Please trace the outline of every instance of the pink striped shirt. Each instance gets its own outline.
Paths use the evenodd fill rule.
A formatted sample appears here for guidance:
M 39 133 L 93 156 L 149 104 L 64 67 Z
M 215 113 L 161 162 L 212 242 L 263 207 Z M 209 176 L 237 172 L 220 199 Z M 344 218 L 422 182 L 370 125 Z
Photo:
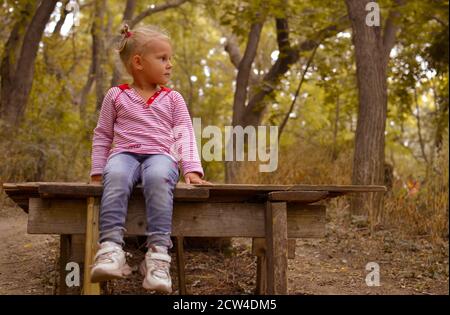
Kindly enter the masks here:
M 94 130 L 92 150 L 92 163 L 90 175 L 102 174 L 108 159 L 115 154 L 122 152 L 129 152 L 145 154 L 166 154 L 176 162 L 180 163 L 184 174 L 191 172 L 197 172 L 201 177 L 205 175 L 198 155 L 194 132 L 190 116 L 185 101 L 180 93 L 163 86 L 146 102 L 137 91 L 125 84 L 108 89 L 102 104 L 97 125 Z

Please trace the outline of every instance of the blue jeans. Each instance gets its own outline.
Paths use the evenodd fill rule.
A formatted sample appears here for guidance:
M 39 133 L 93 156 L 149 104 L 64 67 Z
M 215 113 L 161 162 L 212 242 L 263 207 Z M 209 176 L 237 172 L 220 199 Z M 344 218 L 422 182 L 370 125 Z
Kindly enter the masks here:
M 139 154 L 128 152 L 121 152 L 110 157 L 103 171 L 103 193 L 100 208 L 100 229 L 99 242 L 110 241 L 124 245 L 123 239 L 129 198 L 135 185 L 142 181 L 143 193 L 145 201 L 147 228 L 146 227 L 147 246 L 154 245 L 165 246 L 169 248 L 173 246 L 170 237 L 172 226 L 173 200 L 173 192 L 179 177 L 178 164 L 168 156 L 161 154 Z

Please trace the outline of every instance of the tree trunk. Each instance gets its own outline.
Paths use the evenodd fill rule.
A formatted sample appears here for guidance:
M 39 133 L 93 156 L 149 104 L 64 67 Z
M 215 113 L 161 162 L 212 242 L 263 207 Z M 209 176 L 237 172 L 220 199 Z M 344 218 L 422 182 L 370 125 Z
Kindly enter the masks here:
M 120 57 L 119 59 L 117 55 L 115 59 L 114 57 L 114 66 L 113 73 L 111 81 L 111 86 L 116 86 L 121 83 L 122 77 L 121 67 L 120 69 L 121 64 Z M 136 5 L 136 0 L 127 0 L 125 7 L 125 9 L 123 15 L 122 22 L 125 23 L 132 20 L 134 13 Z
M 106 0 L 102 0 L 100 1 L 95 1 L 95 11 L 94 22 L 92 28 L 92 37 L 94 68 L 94 74 L 96 86 L 96 108 L 99 112 L 103 101 L 106 90 L 106 54 L 106 37 L 105 14 Z
M 57 1 L 52 1 L 42 1 L 29 23 L 26 15 L 16 23 L 6 44 L 2 59 L 1 72 L 2 77 L 1 90 L 0 117 L 8 126 L 18 126 L 23 117 L 30 92 L 32 87 L 35 62 L 40 42 L 46 25 L 56 5 Z M 22 43 L 19 55 L 16 54 L 21 41 Z M 28 5 L 25 9 L 31 9 L 32 5 Z M 22 30 L 26 27 L 25 34 Z
M 233 118 L 232 125 L 245 127 L 248 126 L 258 126 L 261 122 L 267 109 L 267 96 L 275 91 L 278 83 L 294 63 L 300 59 L 300 53 L 313 50 L 324 39 L 332 36 L 347 28 L 348 20 L 346 17 L 340 17 L 337 22 L 323 29 L 296 45 L 291 45 L 289 38 L 289 30 L 287 18 L 275 18 L 276 25 L 278 49 L 280 52 L 279 57 L 266 74 L 261 81 L 257 82 L 250 71 L 248 74 L 248 68 L 253 60 L 259 39 L 260 33 L 258 23 L 253 24 L 250 31 L 244 56 L 241 58 L 238 45 L 229 37 L 225 49 L 229 54 L 231 62 L 237 67 L 238 75 L 236 82 L 236 89 L 233 107 Z M 225 161 L 225 178 L 227 183 L 235 183 L 239 172 L 240 162 L 234 161 Z M 251 94 L 247 97 L 247 87 Z
M 337 92 L 336 99 L 335 117 L 333 133 L 333 144 L 332 157 L 332 161 L 334 161 L 336 160 L 338 156 L 338 152 L 337 147 L 338 149 L 337 142 L 337 138 L 339 126 L 340 106 L 340 97 L 339 92 Z
M 394 43 L 396 28 L 392 20 L 396 13 L 392 11 L 386 23 L 386 28 L 383 36 L 380 26 L 369 26 L 365 23 L 368 12 L 365 8 L 369 0 L 346 0 L 347 7 L 353 30 L 353 40 L 355 51 L 357 82 L 359 93 L 359 99 L 358 116 L 355 139 L 355 148 L 353 164 L 352 184 L 357 185 L 377 184 L 384 185 L 384 169 L 385 129 L 387 109 L 387 76 L 386 69 L 390 51 Z M 368 196 L 361 194 L 354 196 L 351 201 L 351 214 L 360 216 L 369 217 L 372 227 L 379 221 L 384 205 L 383 201 L 384 193 L 369 193 Z

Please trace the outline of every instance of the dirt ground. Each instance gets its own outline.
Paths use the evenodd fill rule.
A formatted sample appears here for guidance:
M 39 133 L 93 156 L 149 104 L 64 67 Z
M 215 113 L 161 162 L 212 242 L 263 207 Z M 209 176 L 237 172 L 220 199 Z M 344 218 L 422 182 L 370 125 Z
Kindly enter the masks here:
M 318 294 L 442 294 L 449 294 L 449 272 L 448 243 L 434 246 L 424 237 L 404 239 L 395 231 L 381 230 L 370 236 L 368 229 L 343 224 L 331 213 L 328 218 L 326 239 L 297 240 L 296 257 L 289 260 L 288 283 L 289 294 L 305 295 Z M 8 206 L 0 210 L 0 294 L 56 294 L 59 238 L 53 235 L 29 235 L 26 231 L 27 215 L 19 208 Z M 232 250 L 225 252 L 214 252 L 189 251 L 185 254 L 187 290 L 189 294 L 252 294 L 255 286 L 256 260 L 251 253 L 251 239 L 234 239 Z M 104 293 L 113 294 L 150 294 L 141 287 L 142 278 L 136 271 L 127 279 L 109 282 Z M 367 286 L 365 280 L 368 273 L 365 268 L 368 262 L 376 262 L 380 268 L 380 286 Z M 136 267 L 143 257 L 143 251 L 130 243 L 126 249 L 134 255 L 129 262 Z M 177 294 L 176 259 L 173 252 L 172 274 L 174 286 L 174 294 Z

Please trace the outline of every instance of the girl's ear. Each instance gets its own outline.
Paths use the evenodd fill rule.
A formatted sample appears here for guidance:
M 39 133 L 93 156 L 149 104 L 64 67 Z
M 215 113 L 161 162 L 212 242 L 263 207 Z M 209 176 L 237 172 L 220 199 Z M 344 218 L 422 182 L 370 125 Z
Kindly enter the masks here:
M 137 55 L 132 56 L 131 61 L 132 66 L 137 70 L 141 70 L 143 69 L 142 62 L 142 57 L 140 55 L 136 54 Z

